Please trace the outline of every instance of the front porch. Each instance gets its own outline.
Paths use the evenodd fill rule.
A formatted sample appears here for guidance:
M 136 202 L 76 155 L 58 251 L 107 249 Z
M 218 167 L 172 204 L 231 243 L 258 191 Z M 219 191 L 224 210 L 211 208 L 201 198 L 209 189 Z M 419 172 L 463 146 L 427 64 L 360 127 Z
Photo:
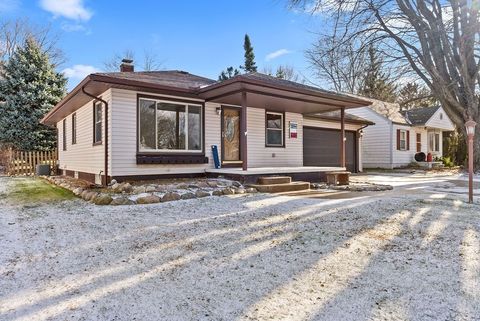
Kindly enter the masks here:
M 306 181 L 311 183 L 320 182 L 326 182 L 326 172 L 344 171 L 346 167 L 325 167 L 303 166 L 301 167 L 267 167 L 249 168 L 245 170 L 241 168 L 223 168 L 217 169 L 213 168 L 205 170 L 207 177 L 211 177 L 213 178 L 221 176 L 239 181 L 243 184 L 252 184 L 256 183 L 259 177 L 268 176 L 289 176 L 295 181 Z

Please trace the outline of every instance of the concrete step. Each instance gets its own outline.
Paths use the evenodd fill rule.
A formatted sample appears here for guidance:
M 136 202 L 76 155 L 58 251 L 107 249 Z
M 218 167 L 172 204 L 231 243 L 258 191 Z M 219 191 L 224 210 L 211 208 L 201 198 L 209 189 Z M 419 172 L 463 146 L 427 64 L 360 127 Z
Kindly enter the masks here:
M 298 191 L 309 190 L 310 188 L 310 184 L 309 182 L 305 182 L 297 181 L 298 182 L 294 182 L 277 184 L 259 185 L 261 184 L 251 185 L 251 186 L 255 188 L 260 192 L 265 193 L 278 193 L 285 192 Z
M 287 176 L 266 176 L 262 177 L 259 177 L 257 181 L 259 185 L 265 185 L 282 184 L 286 184 L 291 183 L 291 177 Z

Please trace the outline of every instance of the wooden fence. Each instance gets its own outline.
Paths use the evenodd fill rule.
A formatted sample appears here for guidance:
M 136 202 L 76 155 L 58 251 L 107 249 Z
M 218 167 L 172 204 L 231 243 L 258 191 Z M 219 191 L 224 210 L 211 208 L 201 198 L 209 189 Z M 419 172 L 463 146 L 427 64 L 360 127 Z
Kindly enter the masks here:
M 4 157 L 6 160 L 6 173 L 9 175 L 35 175 L 36 165 L 42 164 L 46 164 L 50 165 L 52 175 L 56 168 L 57 162 L 57 150 L 43 151 L 22 151 L 8 150 L 3 153 L 5 153 Z

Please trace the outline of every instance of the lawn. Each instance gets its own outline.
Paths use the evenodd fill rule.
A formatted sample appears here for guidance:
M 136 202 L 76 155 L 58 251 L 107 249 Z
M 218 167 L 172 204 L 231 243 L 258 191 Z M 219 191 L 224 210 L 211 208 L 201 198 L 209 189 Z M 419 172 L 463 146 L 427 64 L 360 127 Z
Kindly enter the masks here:
M 75 196 L 70 191 L 53 185 L 40 178 L 14 178 L 9 183 L 9 190 L 4 194 L 10 201 L 19 204 L 40 203 L 47 203 L 73 199 Z
M 436 185 L 445 186 L 447 178 L 411 181 L 404 177 L 401 187 L 381 193 L 337 193 L 329 195 L 288 196 L 257 194 L 214 197 L 156 204 L 119 207 L 95 206 L 77 199 L 40 205 L 30 208 L 4 202 L 0 219 L 0 320 L 334 320 L 479 320 L 480 310 L 480 205 L 465 204 L 463 195 L 435 191 Z M 8 179 L 0 177 L 0 186 L 10 185 Z M 399 178 L 383 176 L 383 180 Z

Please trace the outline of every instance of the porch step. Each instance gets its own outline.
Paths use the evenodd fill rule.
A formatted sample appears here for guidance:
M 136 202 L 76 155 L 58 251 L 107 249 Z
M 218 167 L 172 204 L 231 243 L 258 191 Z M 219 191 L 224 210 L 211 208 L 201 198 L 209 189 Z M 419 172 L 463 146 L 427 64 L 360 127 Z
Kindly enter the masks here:
M 308 182 L 297 181 L 297 182 L 282 183 L 268 184 L 262 184 L 250 185 L 255 188 L 260 192 L 265 193 L 277 193 L 294 191 L 298 191 L 309 190 L 310 188 L 310 183 Z
M 291 183 L 291 177 L 287 176 L 267 176 L 263 177 L 259 177 L 257 182 L 261 185 L 265 185 L 282 184 L 286 184 Z

